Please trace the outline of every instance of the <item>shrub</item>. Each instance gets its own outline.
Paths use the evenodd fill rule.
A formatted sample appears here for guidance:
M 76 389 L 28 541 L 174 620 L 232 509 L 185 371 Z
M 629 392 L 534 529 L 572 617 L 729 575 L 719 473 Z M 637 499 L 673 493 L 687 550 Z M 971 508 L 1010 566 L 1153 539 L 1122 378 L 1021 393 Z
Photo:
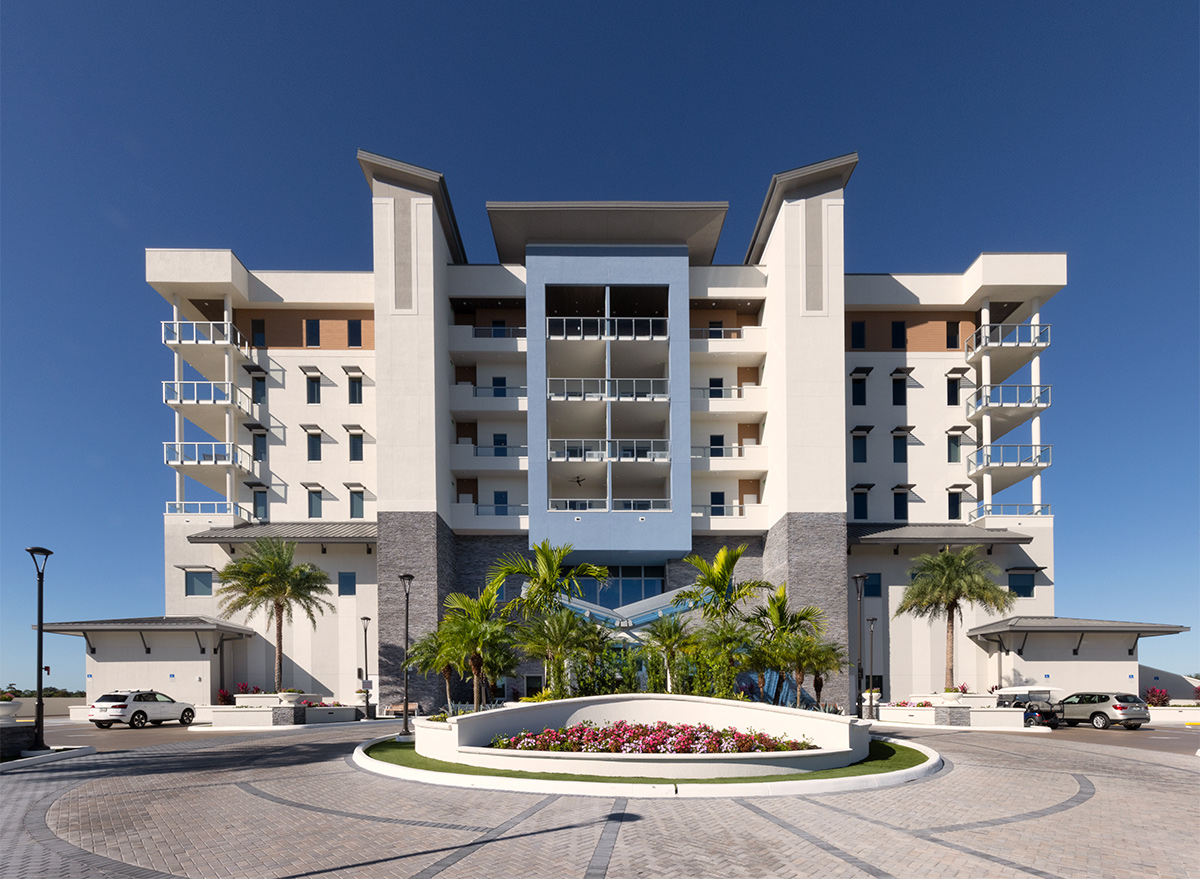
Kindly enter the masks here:
M 502 749 L 599 753 L 735 753 L 804 750 L 816 747 L 810 741 L 779 738 L 752 730 L 743 733 L 731 728 L 716 730 L 704 724 L 689 724 L 673 725 L 661 721 L 654 724 L 632 724 L 625 721 L 618 721 L 600 728 L 590 722 L 535 733 L 527 730 L 511 737 L 499 735 L 494 738 L 492 747 Z
M 1145 692 L 1145 700 L 1148 705 L 1161 707 L 1169 704 L 1170 696 L 1167 690 L 1150 686 Z
M 544 689 L 533 695 L 522 697 L 519 701 L 532 703 L 553 701 L 555 698 L 549 690 Z
M 1200 686 L 1196 686 L 1194 689 L 1194 698 L 1200 701 Z
M 10 692 L 6 692 L 1 694 L 0 695 L 0 702 L 10 702 L 14 700 L 14 695 Z
M 218 705 L 231 705 L 235 704 L 234 696 L 228 691 L 224 689 L 220 689 L 218 692 Z

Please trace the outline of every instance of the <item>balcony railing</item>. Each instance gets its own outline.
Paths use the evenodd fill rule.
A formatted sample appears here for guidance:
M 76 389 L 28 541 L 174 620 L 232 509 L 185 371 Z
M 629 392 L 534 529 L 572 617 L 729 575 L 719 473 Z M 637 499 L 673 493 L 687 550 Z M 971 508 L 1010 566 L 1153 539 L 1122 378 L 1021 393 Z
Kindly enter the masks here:
M 977 350 L 993 347 L 1044 347 L 1050 345 L 1051 331 L 1051 324 L 1023 324 L 982 324 L 966 342 L 966 353 L 968 357 Z
M 600 317 L 551 317 L 547 319 L 547 339 L 590 340 L 664 340 L 668 338 L 668 318 Z
M 249 343 L 232 322 L 192 321 L 162 321 L 162 336 L 164 344 L 232 344 L 248 355 L 250 351 Z
M 691 458 L 733 458 L 740 459 L 764 449 L 765 447 L 757 444 L 746 446 L 740 445 L 718 446 L 692 446 L 691 451 Z
M 1050 504 L 1026 504 L 1012 503 L 1010 504 L 981 504 L 973 510 L 968 511 L 968 522 L 987 516 L 1052 516 Z
M 993 445 L 980 447 L 968 456 L 968 473 L 999 466 L 1006 467 L 1041 467 L 1050 466 L 1052 446 L 1048 445 L 1007 444 Z
M 528 514 L 528 504 L 475 504 L 475 514 L 478 516 L 491 517 L 514 516 L 523 516 Z
M 722 505 L 692 505 L 692 516 L 727 517 L 746 517 L 747 504 L 724 504 Z
M 744 399 L 747 388 L 740 386 L 733 386 L 729 387 L 694 387 L 690 389 L 692 398 L 697 399 L 709 398 L 714 399 Z M 748 388 L 752 390 L 759 386 L 755 385 Z
M 233 515 L 248 522 L 252 519 L 251 514 L 242 506 L 224 501 L 167 501 L 166 506 L 166 514 L 209 515 Z
M 735 340 L 744 338 L 744 333 L 743 328 L 700 328 L 694 327 L 690 329 L 690 339 L 695 340 Z
M 611 458 L 621 461 L 633 460 L 660 461 L 669 461 L 670 440 L 662 439 L 619 439 L 609 441 L 609 453 Z
M 527 394 L 527 388 L 524 386 L 484 386 L 484 387 L 472 387 L 472 396 L 478 398 L 524 398 Z
M 966 410 L 969 417 L 981 409 L 997 407 L 1045 407 L 1051 404 L 1051 385 L 990 385 L 981 387 L 966 400 Z
M 649 461 L 664 462 L 669 460 L 670 448 L 670 440 L 662 439 L 609 439 L 548 439 L 548 460 L 555 461 L 567 460 L 572 461 Z
M 251 396 L 230 382 L 176 381 L 163 381 L 163 401 L 167 404 L 190 404 L 235 405 L 246 413 L 250 413 Z
M 670 511 L 672 507 L 670 498 L 634 499 L 622 499 L 614 498 L 612 502 L 614 511 Z
M 604 461 L 607 457 L 607 440 L 600 438 L 590 439 L 548 439 L 548 459 L 552 461 L 558 460 L 579 461 Z
M 516 339 L 521 339 L 526 338 L 526 327 L 472 327 L 472 338 Z
M 235 466 L 249 470 L 251 466 L 251 457 L 246 451 L 231 443 L 201 442 L 164 442 L 164 462 L 169 465 L 194 465 Z
M 508 457 L 524 457 L 528 455 L 528 447 L 524 445 L 511 445 L 507 446 L 473 446 L 473 457 L 480 457 L 497 458 Z
M 553 511 L 604 511 L 608 509 L 607 500 L 602 498 L 598 499 L 586 499 L 576 498 L 572 499 L 556 498 L 550 498 L 548 502 L 548 510 Z
M 547 391 L 549 399 L 584 400 L 611 400 L 615 401 L 636 400 L 665 400 L 669 398 L 669 380 L 658 378 L 620 378 L 616 379 L 596 378 L 548 378 L 547 383 Z

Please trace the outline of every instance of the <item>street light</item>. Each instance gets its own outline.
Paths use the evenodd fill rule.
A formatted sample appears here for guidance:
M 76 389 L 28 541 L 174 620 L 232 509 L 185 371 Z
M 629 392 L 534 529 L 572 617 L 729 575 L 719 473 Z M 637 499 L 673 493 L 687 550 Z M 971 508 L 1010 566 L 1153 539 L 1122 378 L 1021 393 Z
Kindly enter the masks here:
M 870 630 L 870 644 L 869 663 L 868 690 L 872 691 L 870 701 L 870 707 L 871 719 L 875 719 L 876 711 L 875 703 L 876 699 L 876 695 L 874 692 L 873 654 L 874 642 L 874 628 L 878 618 L 868 618 Z
M 857 678 L 856 699 L 857 713 L 858 717 L 862 718 L 862 681 L 863 677 L 862 670 L 862 604 L 865 582 L 868 575 L 859 573 L 852 576 L 856 586 L 857 606 L 857 629 L 858 633 L 857 642 L 856 677 Z
M 25 548 L 33 560 L 37 573 L 37 695 L 34 736 L 31 751 L 44 751 L 48 749 L 44 741 L 43 658 L 43 587 L 45 566 L 49 556 L 53 554 L 50 550 L 43 547 L 36 546 Z
M 409 720 L 409 611 L 410 592 L 414 576 L 410 574 L 403 574 L 398 578 L 404 590 L 405 602 L 404 649 L 404 692 L 403 723 L 401 735 L 410 735 Z
M 368 654 L 368 629 L 371 618 L 364 615 L 361 619 L 364 635 L 364 665 L 362 671 L 362 685 L 364 690 L 367 690 L 366 684 L 369 679 Z M 370 702 L 370 693 L 368 690 L 364 695 L 364 715 L 366 717 Z

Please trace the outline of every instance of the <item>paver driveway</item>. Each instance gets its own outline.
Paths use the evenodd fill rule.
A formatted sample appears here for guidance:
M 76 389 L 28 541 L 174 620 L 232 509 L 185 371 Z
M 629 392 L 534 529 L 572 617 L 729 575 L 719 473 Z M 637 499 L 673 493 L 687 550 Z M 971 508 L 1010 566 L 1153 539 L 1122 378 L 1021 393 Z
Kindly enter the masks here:
M 358 728 L 337 728 L 252 739 L 216 740 L 198 734 L 187 741 L 33 767 L 0 776 L 0 876 L 9 877 L 398 877 L 777 877 L 798 876 L 839 877 L 1200 877 L 1196 830 L 1200 825 L 1200 758 L 1058 741 L 1054 737 L 941 732 L 909 733 L 944 754 L 948 768 L 928 779 L 893 789 L 793 797 L 690 800 L 643 800 L 502 793 L 433 787 L 358 771 L 345 760 L 363 734 Z

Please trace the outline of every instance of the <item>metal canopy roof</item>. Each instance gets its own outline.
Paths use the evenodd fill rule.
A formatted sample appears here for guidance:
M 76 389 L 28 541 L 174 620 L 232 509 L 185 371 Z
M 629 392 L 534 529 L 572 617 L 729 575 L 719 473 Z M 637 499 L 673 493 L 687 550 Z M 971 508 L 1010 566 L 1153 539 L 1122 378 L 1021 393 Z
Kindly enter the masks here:
M 1189 627 L 1177 625 L 1059 617 L 1031 616 L 1018 616 L 997 621 L 973 628 L 967 632 L 967 637 L 976 638 L 988 635 L 1038 633 L 1097 633 L 1136 634 L 1142 637 L 1173 634 L 1189 631 Z
M 377 524 L 373 522 L 273 522 L 211 529 L 188 536 L 189 542 L 199 544 L 216 543 L 220 544 L 252 542 L 260 538 L 277 538 L 302 543 L 376 543 L 378 530 Z
M 46 632 L 81 636 L 88 632 L 113 631 L 215 631 L 236 635 L 254 635 L 255 629 L 212 617 L 198 616 L 173 616 L 126 618 L 116 619 L 44 623 L 43 628 Z
M 1005 529 L 990 529 L 964 524 L 897 525 L 892 523 L 848 523 L 847 528 L 847 537 L 849 545 L 928 545 L 933 546 L 987 544 L 1029 544 L 1034 539 L 1030 536 Z

